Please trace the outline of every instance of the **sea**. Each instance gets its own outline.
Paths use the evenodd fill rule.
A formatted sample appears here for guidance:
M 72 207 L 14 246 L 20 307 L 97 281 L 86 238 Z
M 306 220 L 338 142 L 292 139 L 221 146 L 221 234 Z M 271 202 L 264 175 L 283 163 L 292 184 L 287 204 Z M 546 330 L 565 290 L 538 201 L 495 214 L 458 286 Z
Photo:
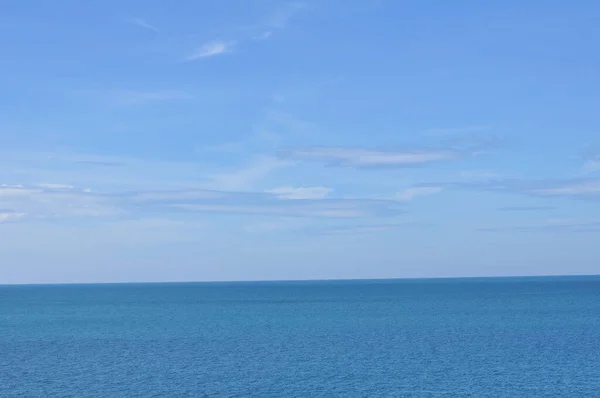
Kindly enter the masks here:
M 600 277 L 537 277 L 533 278 L 485 278 L 352 281 L 126 284 L 0 286 L 0 397 L 396 397 L 600 397 Z

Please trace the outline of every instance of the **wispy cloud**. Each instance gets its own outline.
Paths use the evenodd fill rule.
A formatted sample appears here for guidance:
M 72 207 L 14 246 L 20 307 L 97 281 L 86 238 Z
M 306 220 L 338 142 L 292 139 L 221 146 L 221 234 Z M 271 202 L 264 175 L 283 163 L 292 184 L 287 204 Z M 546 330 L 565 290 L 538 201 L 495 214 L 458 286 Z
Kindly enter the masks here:
M 502 144 L 503 140 L 501 137 L 487 134 L 467 134 L 462 136 L 451 137 L 443 141 L 445 147 L 451 148 L 463 152 L 472 156 L 479 156 L 493 149 L 497 149 Z
M 382 216 L 384 213 L 389 214 L 390 209 L 386 207 L 380 207 L 368 201 L 347 201 L 343 200 L 331 201 L 324 200 L 318 201 L 306 201 L 280 201 L 280 203 L 290 203 L 290 205 L 280 206 L 273 203 L 249 204 L 242 203 L 238 204 L 217 203 L 179 204 L 171 205 L 171 209 L 176 210 L 177 209 L 188 212 L 203 212 L 237 214 L 295 217 L 324 218 L 366 218 Z
M 6 198 L 26 196 L 37 193 L 41 192 L 43 191 L 39 188 L 24 187 L 23 185 L 18 185 L 0 184 L 0 197 Z
M 320 228 L 316 228 L 307 229 L 306 232 L 318 235 L 343 235 L 366 234 L 370 234 L 384 231 L 388 231 L 402 229 L 408 229 L 425 227 L 431 225 L 426 223 L 412 222 L 399 222 L 397 223 L 387 223 L 371 224 L 355 225 L 337 226 Z
M 341 218 L 356 218 L 390 216 L 402 213 L 396 202 L 387 200 L 333 199 L 316 198 L 317 190 L 289 192 L 283 195 L 290 199 L 304 199 L 302 200 L 282 200 L 282 194 L 270 193 L 237 192 L 215 191 L 199 189 L 141 190 L 126 192 L 100 192 L 81 189 L 43 188 L 24 186 L 3 186 L 3 195 L 8 192 L 10 196 L 3 196 L 3 202 L 11 211 L 2 211 L 4 220 L 16 220 L 15 214 L 25 214 L 34 219 L 52 219 L 90 217 L 108 219 L 118 217 L 155 218 L 157 214 L 167 218 L 178 214 L 213 213 L 260 215 L 284 217 Z
M 263 41 L 271 38 L 276 30 L 280 30 L 286 27 L 291 19 L 302 10 L 306 10 L 310 8 L 306 3 L 300 2 L 287 2 L 279 5 L 273 10 L 262 21 L 245 26 L 241 29 L 246 30 L 245 34 L 230 41 L 218 40 L 209 41 L 203 44 L 185 57 L 185 61 L 194 61 L 227 53 L 232 52 L 234 47 L 238 45 L 242 45 L 246 42 L 251 40 L 258 41 Z
M 418 187 L 408 188 L 396 194 L 395 197 L 397 200 L 406 201 L 410 201 L 416 197 L 421 196 L 433 195 L 439 193 L 443 190 L 443 187 L 435 187 Z
M 600 171 L 600 149 L 598 146 L 594 146 L 588 145 L 577 157 L 583 159 L 582 173 L 585 174 L 594 173 Z
M 245 190 L 253 188 L 254 184 L 265 178 L 268 174 L 277 169 L 291 165 L 291 162 L 270 157 L 262 157 L 257 159 L 253 162 L 239 169 L 226 172 L 220 172 L 209 175 L 207 179 L 210 188 L 218 190 L 233 191 Z
M 207 42 L 202 45 L 186 57 L 186 61 L 193 61 L 205 58 L 213 57 L 219 55 L 231 52 L 236 42 L 232 41 L 215 40 L 213 41 Z
M 75 217 L 109 217 L 121 214 L 121 209 L 109 199 L 92 193 L 86 189 L 77 189 L 65 184 L 41 184 L 32 186 L 14 185 L 0 185 L 0 195 L 4 204 L 15 210 L 7 215 L 4 219 L 16 220 L 24 218 L 24 216 L 15 217 L 14 215 L 23 215 L 27 214 L 27 218 L 40 219 L 49 219 Z
M 135 17 L 137 18 L 129 18 L 128 22 L 139 27 L 159 33 L 159 29 L 149 23 L 143 18 Z
M 125 196 L 120 198 L 125 203 L 135 204 L 135 208 L 139 210 L 145 209 L 150 211 L 199 213 L 206 212 L 257 215 L 267 215 L 283 217 L 350 218 L 374 217 L 399 214 L 401 210 L 395 201 L 381 200 L 339 199 L 323 199 L 281 200 L 278 194 L 266 193 L 224 192 L 206 191 L 198 190 L 196 199 L 190 196 L 191 192 L 187 190 L 185 198 L 180 198 L 139 200 L 139 193 L 129 197 Z M 170 193 L 176 195 L 176 191 Z M 130 198 L 135 198 L 134 202 Z
M 600 160 L 588 160 L 584 165 L 584 171 L 588 173 L 590 173 L 600 171 Z
M 45 183 L 41 183 L 36 185 L 42 188 L 54 190 L 60 190 L 67 191 L 75 189 L 74 185 L 64 184 Z
M 326 197 L 332 192 L 332 188 L 320 187 L 300 187 L 296 188 L 289 186 L 285 186 L 276 188 L 265 191 L 275 195 L 280 199 L 296 200 L 317 199 L 321 199 Z
M 503 177 L 501 174 L 496 172 L 485 170 L 465 170 L 460 172 L 460 178 L 466 181 L 486 181 L 497 180 Z
M 461 188 L 498 192 L 517 193 L 545 197 L 564 197 L 578 199 L 600 199 L 600 180 L 594 179 L 577 179 L 555 180 L 533 180 L 505 179 L 501 180 L 478 182 L 465 182 L 451 183 L 446 185 Z M 423 186 L 428 186 L 428 184 L 423 184 Z
M 265 40 L 271 37 L 272 35 L 272 31 L 265 31 L 263 33 L 253 37 L 254 40 Z
M 460 158 L 461 153 L 457 151 L 447 150 L 415 150 L 399 151 L 344 147 L 309 147 L 311 148 L 286 150 L 282 155 L 293 159 L 305 161 L 316 161 L 325 162 L 333 165 L 353 167 L 366 167 L 389 166 L 404 167 L 422 165 L 435 162 L 452 160 Z
M 254 184 L 260 183 L 271 172 L 292 162 L 272 157 L 259 157 L 240 163 L 238 159 L 234 164 L 230 161 L 227 166 L 197 159 L 189 160 L 164 160 L 115 155 L 111 156 L 76 152 L 67 150 L 22 152 L 18 151 L 0 151 L 0 170 L 4 170 L 4 181 L 13 183 L 20 182 L 30 188 L 40 189 L 37 182 L 59 182 L 65 185 L 103 190 L 141 189 L 172 188 L 194 188 L 232 190 L 263 190 L 270 187 L 261 185 L 254 188 Z M 243 159 L 249 155 L 245 153 Z
M 545 196 L 564 196 L 587 197 L 600 197 L 600 180 L 590 180 L 592 181 L 570 182 L 559 183 L 547 186 L 549 187 L 531 189 L 529 192 Z
M 291 231 L 298 230 L 303 228 L 307 225 L 307 221 L 299 218 L 294 218 L 278 217 L 271 221 L 262 222 L 249 224 L 244 226 L 243 228 L 246 232 L 253 233 L 269 233 L 287 231 Z
M 496 209 L 500 211 L 511 212 L 528 212 L 551 210 L 555 210 L 556 208 L 557 207 L 547 206 L 506 206 L 504 207 L 499 207 Z
M 573 219 L 550 219 L 542 222 L 525 225 L 520 225 L 505 227 L 494 227 L 480 228 L 477 230 L 484 232 L 502 232 L 506 231 L 525 232 L 534 232 L 538 231 L 555 232 L 585 232 L 600 233 L 600 221 L 580 221 Z
M 0 211 L 0 224 L 5 223 L 11 222 L 23 219 L 27 216 L 25 213 L 12 212 Z

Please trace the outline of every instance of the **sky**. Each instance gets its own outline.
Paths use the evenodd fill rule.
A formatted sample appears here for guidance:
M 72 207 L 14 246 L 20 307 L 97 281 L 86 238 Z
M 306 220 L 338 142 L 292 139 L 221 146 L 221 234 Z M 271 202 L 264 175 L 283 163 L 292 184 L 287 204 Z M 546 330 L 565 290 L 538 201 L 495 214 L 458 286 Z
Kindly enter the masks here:
M 600 271 L 600 98 L 600 2 L 580 0 L 481 1 L 315 0 L 292 2 L 268 0 L 179 1 L 135 0 L 78 1 L 2 0 L 0 12 L 0 283 L 258 280 L 596 274 Z

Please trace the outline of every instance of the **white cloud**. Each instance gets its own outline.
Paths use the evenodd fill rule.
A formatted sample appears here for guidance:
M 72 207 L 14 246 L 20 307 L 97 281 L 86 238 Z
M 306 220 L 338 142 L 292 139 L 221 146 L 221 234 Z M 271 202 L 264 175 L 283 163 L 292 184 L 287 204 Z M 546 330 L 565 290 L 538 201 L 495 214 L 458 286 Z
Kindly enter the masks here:
M 12 213 L 11 220 L 21 219 L 14 214 L 27 214 L 28 218 L 44 219 L 70 217 L 111 217 L 122 212 L 105 198 L 76 189 L 70 185 L 56 184 L 39 184 L 29 187 L 18 185 L 0 185 L 0 194 L 3 206 L 17 210 L 3 218 L 7 219 Z
M 24 213 L 3 212 L 2 212 L 0 212 L 0 223 L 2 223 L 14 221 L 19 220 L 26 217 L 26 214 Z
M 75 188 L 74 186 L 66 184 L 42 183 L 44 184 L 37 184 L 38 187 L 56 190 L 71 190 Z
M 186 60 L 191 61 L 214 56 L 230 52 L 235 44 L 234 42 L 228 42 L 220 40 L 217 40 L 205 43 L 185 58 Z
M 304 160 L 323 161 L 338 162 L 342 165 L 359 167 L 378 166 L 406 166 L 417 165 L 440 161 L 455 159 L 459 156 L 456 151 L 438 150 L 388 151 L 341 147 L 312 147 L 314 148 L 292 150 L 289 153 L 292 157 Z
M 408 188 L 400 192 L 395 195 L 395 199 L 403 201 L 409 201 L 413 199 L 418 196 L 432 195 L 439 193 L 444 189 L 441 187 L 414 187 L 412 188 Z
M 276 188 L 265 191 L 275 195 L 280 199 L 302 200 L 303 199 L 321 199 L 327 197 L 332 191 L 332 189 L 324 187 L 300 187 L 296 188 L 289 186 L 285 186 Z

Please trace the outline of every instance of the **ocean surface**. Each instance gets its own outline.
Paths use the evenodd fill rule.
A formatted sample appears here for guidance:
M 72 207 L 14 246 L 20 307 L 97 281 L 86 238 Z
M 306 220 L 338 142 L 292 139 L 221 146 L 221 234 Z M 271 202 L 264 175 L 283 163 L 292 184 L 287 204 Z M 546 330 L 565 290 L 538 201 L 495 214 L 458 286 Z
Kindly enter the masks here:
M 546 278 L 514 278 L 306 282 L 150 284 L 22 286 L 0 286 L 0 397 L 600 397 L 600 277 L 550 277 Z

